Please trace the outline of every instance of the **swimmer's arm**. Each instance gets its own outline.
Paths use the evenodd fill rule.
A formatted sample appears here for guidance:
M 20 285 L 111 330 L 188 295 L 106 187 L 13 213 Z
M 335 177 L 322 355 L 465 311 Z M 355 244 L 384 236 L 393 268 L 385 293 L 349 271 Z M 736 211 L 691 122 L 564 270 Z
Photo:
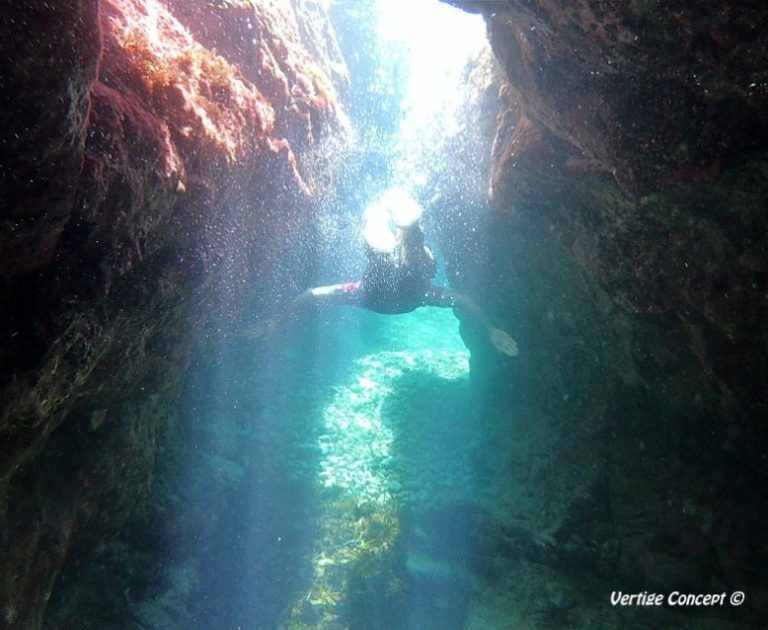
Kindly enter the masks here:
M 481 325 L 486 331 L 491 342 L 498 351 L 509 356 L 516 356 L 519 350 L 517 344 L 511 336 L 505 331 L 495 327 L 485 311 L 466 294 L 446 290 L 438 294 L 434 294 L 427 302 L 431 306 L 452 307 L 459 319 L 469 318 Z

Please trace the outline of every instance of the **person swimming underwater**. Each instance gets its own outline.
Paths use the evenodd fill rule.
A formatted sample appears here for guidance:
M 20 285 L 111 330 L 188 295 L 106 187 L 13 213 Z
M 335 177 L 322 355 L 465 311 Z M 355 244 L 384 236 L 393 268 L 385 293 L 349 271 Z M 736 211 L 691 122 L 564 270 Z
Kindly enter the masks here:
M 294 299 L 289 308 L 275 318 L 263 320 L 250 333 L 257 338 L 265 338 L 294 313 L 309 303 L 335 304 L 356 306 L 384 314 L 403 314 L 424 306 L 453 308 L 460 319 L 468 316 L 478 322 L 486 331 L 492 344 L 500 352 L 512 357 L 518 355 L 518 346 L 508 333 L 494 326 L 484 311 L 467 296 L 435 284 L 433 280 L 437 272 L 437 265 L 433 253 L 425 244 L 421 221 L 423 208 L 404 191 L 394 189 L 383 194 L 378 202 L 365 209 L 363 235 L 366 243 L 367 265 L 361 280 L 307 289 Z M 396 233 L 391 230 L 391 223 L 395 225 Z

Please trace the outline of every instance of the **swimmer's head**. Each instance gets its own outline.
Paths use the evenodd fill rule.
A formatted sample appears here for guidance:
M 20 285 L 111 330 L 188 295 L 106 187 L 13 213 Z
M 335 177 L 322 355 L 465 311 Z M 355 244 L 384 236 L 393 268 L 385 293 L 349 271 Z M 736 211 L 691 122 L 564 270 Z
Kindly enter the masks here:
M 395 236 L 392 227 L 397 227 L 399 233 L 419 233 L 407 238 L 423 238 L 419 225 L 420 219 L 423 213 L 423 208 L 405 190 L 398 188 L 393 188 L 386 191 L 374 202 L 365 209 L 363 235 L 369 247 L 376 251 L 388 253 L 393 252 L 398 242 L 404 243 L 402 235 Z
M 406 228 L 397 228 L 397 242 L 400 244 L 410 248 L 423 246 L 425 241 L 424 233 L 419 222 Z
M 395 226 L 402 228 L 407 228 L 418 223 L 422 216 L 424 210 L 422 206 L 416 202 L 410 194 L 401 188 L 395 188 L 385 191 L 380 198 L 380 202 L 388 211 Z
M 388 210 L 379 200 L 368 206 L 365 210 L 364 215 L 364 222 L 363 235 L 366 242 L 371 249 L 378 252 L 389 253 L 394 250 L 397 242 L 395 236 L 390 227 L 390 219 Z

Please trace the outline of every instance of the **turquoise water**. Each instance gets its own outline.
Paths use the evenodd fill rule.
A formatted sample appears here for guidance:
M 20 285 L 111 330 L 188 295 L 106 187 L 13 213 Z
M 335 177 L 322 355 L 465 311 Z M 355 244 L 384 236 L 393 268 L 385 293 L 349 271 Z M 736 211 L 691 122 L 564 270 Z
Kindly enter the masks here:
M 352 307 L 334 306 L 308 309 L 263 341 L 245 339 L 224 350 L 218 365 L 203 372 L 193 394 L 201 409 L 219 408 L 223 423 L 201 426 L 201 442 L 214 445 L 214 452 L 201 456 L 223 477 L 212 529 L 206 533 L 210 552 L 193 568 L 199 596 L 191 622 L 203 627 L 307 629 L 445 629 L 474 627 L 469 604 L 479 558 L 475 520 L 487 495 L 493 425 L 471 383 L 469 353 L 459 333 L 459 322 L 451 309 L 423 308 L 398 316 L 381 315 Z M 369 3 L 350 20 L 344 2 L 331 11 L 353 76 L 349 108 L 357 137 L 349 168 L 317 227 L 320 236 L 299 237 L 292 245 L 296 258 L 314 261 L 314 265 L 293 266 L 310 287 L 359 279 L 364 262 L 361 234 L 364 211 L 384 190 L 400 187 L 428 208 L 423 222 L 429 241 L 437 251 L 428 202 L 436 193 L 434 179 L 443 173 L 445 131 L 459 124 L 462 93 L 458 86 L 464 66 L 485 40 L 482 20 L 437 3 L 420 3 L 413 24 L 431 20 L 442 40 L 429 40 L 420 28 L 405 28 L 396 3 Z M 250 315 L 255 320 L 275 316 L 291 302 L 290 290 Z M 189 502 L 203 505 L 217 489 L 208 486 Z M 442 259 L 437 283 L 448 286 Z M 455 228 L 469 231 L 467 215 Z
M 474 400 L 469 375 L 469 354 L 459 334 L 459 323 L 451 309 L 425 308 L 395 318 L 354 308 L 331 307 L 304 316 L 265 342 L 249 341 L 240 345 L 203 379 L 207 390 L 200 405 L 220 407 L 228 422 L 204 427 L 207 449 L 201 469 L 219 471 L 221 487 L 229 487 L 228 504 L 217 517 L 217 529 L 210 533 L 211 554 L 193 570 L 201 592 L 195 623 L 212 628 L 215 619 L 225 619 L 228 627 L 261 628 L 462 628 L 466 617 L 472 566 L 477 560 L 469 529 L 488 481 L 478 471 L 486 471 L 490 420 Z M 190 503 L 204 504 L 213 488 L 206 487 Z M 228 390 L 209 397 L 216 384 Z
M 464 70 L 486 45 L 483 19 L 433 1 L 408 5 L 408 25 L 401 20 L 404 4 L 393 2 L 339 3 L 330 8 L 352 79 L 347 104 L 355 137 L 341 180 L 314 222 L 291 235 L 273 269 L 272 294 L 256 296 L 241 331 L 198 369 L 187 396 L 185 446 L 179 455 L 181 500 L 171 538 L 183 546 L 200 544 L 200 553 L 182 556 L 169 572 L 172 585 L 164 600 L 142 610 L 148 626 L 298 630 L 302 629 L 441 630 L 488 627 L 478 590 L 493 545 L 484 539 L 486 512 L 499 509 L 498 487 L 492 483 L 503 456 L 497 445 L 509 442 L 509 429 L 497 421 L 498 409 L 482 395 L 470 375 L 470 356 L 453 309 L 424 307 L 403 315 L 381 315 L 355 307 L 329 306 L 298 309 L 267 339 L 253 339 L 246 333 L 252 325 L 291 310 L 291 301 L 302 289 L 360 279 L 366 260 L 362 239 L 365 210 L 386 190 L 400 189 L 426 209 L 422 222 L 427 242 L 438 255 L 437 285 L 449 287 L 449 279 L 469 270 L 447 269 L 439 248 L 443 242 L 473 242 L 485 202 L 444 198 L 440 181 L 446 177 L 446 141 L 466 124 Z M 195 601 L 193 610 L 167 618 L 173 599 Z M 467 170 L 467 191 L 477 188 Z M 430 36 L 419 26 L 431 23 Z

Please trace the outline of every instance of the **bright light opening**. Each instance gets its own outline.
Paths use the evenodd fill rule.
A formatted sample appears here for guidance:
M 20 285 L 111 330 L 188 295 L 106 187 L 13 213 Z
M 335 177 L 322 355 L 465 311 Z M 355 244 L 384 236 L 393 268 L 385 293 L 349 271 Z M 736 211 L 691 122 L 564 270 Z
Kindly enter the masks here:
M 451 461 L 439 463 L 440 471 L 424 468 L 402 439 L 427 440 L 419 428 L 446 420 L 446 409 L 420 412 L 409 407 L 417 398 L 418 383 L 429 383 L 428 399 L 439 399 L 445 391 L 460 392 L 469 375 L 469 354 L 459 334 L 459 323 L 451 309 L 425 307 L 404 315 L 385 316 L 354 309 L 343 312 L 342 346 L 349 342 L 350 328 L 361 323 L 376 330 L 376 339 L 355 356 L 348 354 L 349 368 L 317 412 L 317 443 L 319 455 L 315 480 L 317 507 L 315 539 L 312 556 L 312 579 L 291 608 L 285 627 L 310 621 L 313 628 L 336 628 L 347 601 L 351 576 L 367 567 L 379 567 L 398 542 L 401 526 L 399 518 L 404 506 L 425 502 L 426 487 L 455 491 L 453 479 L 470 474 L 453 470 L 465 464 L 447 451 L 460 451 L 465 442 L 451 443 L 451 434 L 463 435 L 461 424 L 469 415 L 450 408 L 457 422 L 446 434 L 442 455 Z M 444 170 L 444 144 L 462 122 L 463 76 L 472 60 L 479 59 L 487 45 L 484 20 L 434 0 L 382 0 L 375 5 L 380 50 L 399 56 L 406 50 L 404 82 L 383 99 L 400 92 L 399 121 L 386 145 L 373 148 L 385 152 L 391 168 L 381 189 L 373 190 L 358 210 L 362 232 L 371 247 L 386 252 L 395 248 L 393 227 L 418 221 L 427 202 L 420 197 L 432 178 Z M 409 558 L 408 570 L 413 569 L 415 558 Z
M 462 77 L 470 61 L 478 58 L 488 46 L 485 24 L 481 16 L 466 13 L 436 0 L 385 0 L 378 4 L 378 34 L 383 42 L 408 51 L 408 80 L 400 107 L 402 115 L 396 146 L 394 185 L 413 190 L 426 184 L 428 172 L 437 169 L 436 160 L 445 137 L 454 134 L 460 122 L 459 114 L 464 95 Z

